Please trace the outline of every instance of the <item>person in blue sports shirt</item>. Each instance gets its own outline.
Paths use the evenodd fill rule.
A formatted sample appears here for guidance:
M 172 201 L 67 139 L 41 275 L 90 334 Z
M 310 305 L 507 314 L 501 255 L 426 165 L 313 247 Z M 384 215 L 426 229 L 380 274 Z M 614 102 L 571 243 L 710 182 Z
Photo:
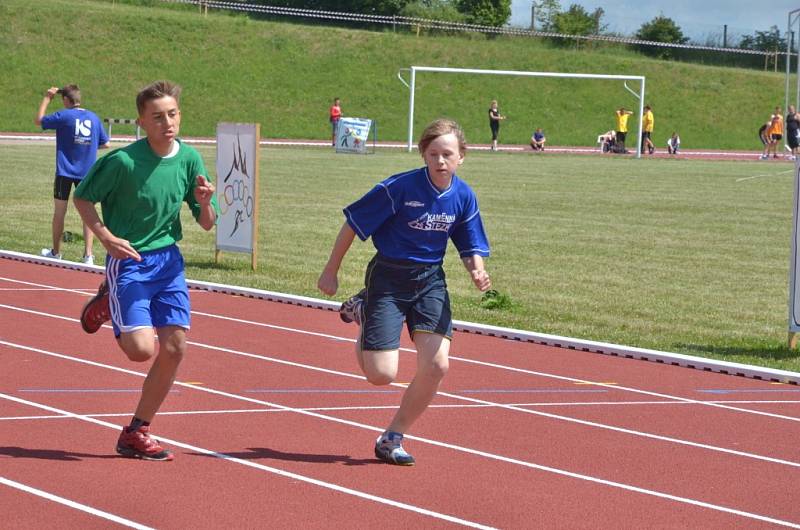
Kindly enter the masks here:
M 482 258 L 489 256 L 490 250 L 474 191 L 455 174 L 465 157 L 466 143 L 460 126 L 452 120 L 440 119 L 430 124 L 423 133 L 418 147 L 426 166 L 389 177 L 378 184 L 364 196 L 343 210 L 346 219 L 336 239 L 329 259 L 318 280 L 318 288 L 327 295 L 335 295 L 338 289 L 338 270 L 356 235 L 363 241 L 371 237 L 377 253 L 367 266 L 364 289 L 341 305 L 340 316 L 346 322 L 356 321 L 360 326 L 360 335 L 356 345 L 358 363 L 370 384 L 387 385 L 395 380 L 398 370 L 400 337 L 404 320 L 417 350 L 417 372 L 404 394 L 399 408 L 387 428 L 375 441 L 375 455 L 386 463 L 412 466 L 416 461 L 402 446 L 403 435 L 426 409 L 434 397 L 447 370 L 452 327 L 451 309 L 442 264 L 449 238 L 453 241 L 474 284 L 481 291 L 489 290 L 491 283 Z
M 165 461 L 172 460 L 174 455 L 150 435 L 150 424 L 170 390 L 187 347 L 186 333 L 190 328 L 190 301 L 184 273 L 184 261 L 177 244 L 182 238 L 180 215 L 183 202 L 188 204 L 197 223 L 207 232 L 214 227 L 219 211 L 212 184 L 200 155 L 195 149 L 178 139 L 181 120 L 179 102 L 181 87 L 168 81 L 157 81 L 141 90 L 137 96 L 138 123 L 146 133 L 146 137 L 116 151 L 97 161 L 74 193 L 74 203 L 83 220 L 93 231 L 108 253 L 106 260 L 106 278 L 95 296 L 84 306 L 80 320 L 84 331 L 95 334 L 110 317 L 117 344 L 132 362 L 153 361 L 143 384 L 140 399 L 129 426 L 123 427 L 117 442 L 116 452 L 124 457 Z M 94 206 L 101 202 L 102 221 Z
M 50 258 L 61 259 L 62 255 L 60 248 L 71 187 L 78 185 L 95 162 L 98 148 L 109 148 L 109 139 L 97 115 L 81 106 L 81 93 L 78 85 L 70 84 L 62 88 L 52 87 L 46 91 L 41 102 L 34 122 L 45 130 L 56 130 L 56 166 L 54 186 L 54 212 L 52 220 L 52 247 L 41 249 L 41 255 Z M 93 265 L 93 235 L 87 226 L 83 223 L 84 247 L 83 263 Z M 57 93 L 61 95 L 64 109 L 51 114 L 44 114 Z

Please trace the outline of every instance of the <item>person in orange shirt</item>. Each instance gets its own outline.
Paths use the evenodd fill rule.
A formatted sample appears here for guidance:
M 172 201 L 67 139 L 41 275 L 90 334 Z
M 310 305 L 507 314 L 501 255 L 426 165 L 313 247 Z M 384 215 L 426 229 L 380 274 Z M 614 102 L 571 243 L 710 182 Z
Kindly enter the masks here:
M 336 138 L 339 122 L 341 118 L 342 114 L 340 106 L 340 100 L 338 97 L 334 99 L 333 105 L 329 108 L 329 120 L 331 124 L 332 128 L 332 145 L 335 146 Z
M 766 135 L 769 142 L 765 147 L 764 153 L 761 158 L 764 159 L 768 159 L 770 150 L 772 152 L 773 158 L 777 158 L 777 146 L 782 138 L 783 132 L 783 120 L 781 114 L 773 114 L 771 118 L 770 124 L 766 131 Z

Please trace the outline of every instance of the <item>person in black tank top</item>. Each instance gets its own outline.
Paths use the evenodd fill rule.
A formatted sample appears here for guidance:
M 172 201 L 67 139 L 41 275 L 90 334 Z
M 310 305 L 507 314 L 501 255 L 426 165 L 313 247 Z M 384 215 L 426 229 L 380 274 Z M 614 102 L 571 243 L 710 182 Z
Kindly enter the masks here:
M 497 147 L 498 137 L 500 125 L 500 121 L 505 119 L 505 116 L 501 115 L 496 100 L 492 100 L 490 108 L 488 112 L 490 128 L 492 133 L 492 151 L 496 151 Z

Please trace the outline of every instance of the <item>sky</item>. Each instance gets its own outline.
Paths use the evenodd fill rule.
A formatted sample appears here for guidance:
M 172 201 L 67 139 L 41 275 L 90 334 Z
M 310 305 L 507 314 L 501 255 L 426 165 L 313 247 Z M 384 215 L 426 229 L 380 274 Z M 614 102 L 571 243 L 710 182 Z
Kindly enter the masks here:
M 581 5 L 590 13 L 600 6 L 605 10 L 601 22 L 607 26 L 607 31 L 632 35 L 645 23 L 662 14 L 676 22 L 686 36 L 702 42 L 706 36 L 722 36 L 723 26 L 727 23 L 729 36 L 753 35 L 756 31 L 768 31 L 771 26 L 778 26 L 782 36 L 786 31 L 789 11 L 800 9 L 800 0 L 616 0 L 611 2 L 596 0 L 560 0 L 562 12 L 566 10 L 573 4 Z M 526 28 L 530 27 L 531 10 L 532 0 L 512 0 L 512 13 L 510 25 Z M 797 32 L 797 23 L 793 29 Z

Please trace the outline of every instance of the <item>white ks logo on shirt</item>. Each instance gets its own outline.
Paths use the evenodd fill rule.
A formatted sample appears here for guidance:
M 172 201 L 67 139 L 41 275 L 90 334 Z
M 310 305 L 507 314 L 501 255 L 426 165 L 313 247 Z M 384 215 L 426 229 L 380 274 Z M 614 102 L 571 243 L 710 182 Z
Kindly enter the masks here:
M 92 123 L 90 119 L 82 120 L 76 117 L 75 121 L 74 140 L 78 144 L 90 143 L 91 139 L 92 131 Z

